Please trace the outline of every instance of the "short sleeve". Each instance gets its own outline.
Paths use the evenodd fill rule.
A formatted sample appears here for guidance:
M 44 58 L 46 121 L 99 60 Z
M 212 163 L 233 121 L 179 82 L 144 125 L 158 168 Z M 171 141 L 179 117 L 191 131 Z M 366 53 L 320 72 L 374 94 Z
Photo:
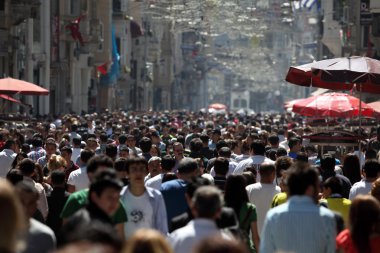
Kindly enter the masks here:
M 251 210 L 250 214 L 250 218 L 249 219 L 250 223 L 258 221 L 257 220 L 257 215 L 256 206 L 250 203 L 248 203 L 248 211 Z
M 128 220 L 125 208 L 121 200 L 119 201 L 120 203 L 119 207 L 116 212 L 112 217 L 112 220 L 113 224 L 118 224 L 123 223 L 128 221 Z

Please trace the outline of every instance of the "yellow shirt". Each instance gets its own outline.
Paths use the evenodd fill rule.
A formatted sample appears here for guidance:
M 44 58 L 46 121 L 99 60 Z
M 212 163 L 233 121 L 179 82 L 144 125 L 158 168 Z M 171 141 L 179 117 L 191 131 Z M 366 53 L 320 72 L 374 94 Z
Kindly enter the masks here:
M 328 204 L 327 205 L 327 206 L 330 210 L 335 211 L 341 214 L 343 218 L 345 223 L 345 227 L 348 227 L 349 217 L 349 210 L 351 205 L 351 201 L 347 199 L 343 198 L 330 198 L 320 200 L 322 201 Z

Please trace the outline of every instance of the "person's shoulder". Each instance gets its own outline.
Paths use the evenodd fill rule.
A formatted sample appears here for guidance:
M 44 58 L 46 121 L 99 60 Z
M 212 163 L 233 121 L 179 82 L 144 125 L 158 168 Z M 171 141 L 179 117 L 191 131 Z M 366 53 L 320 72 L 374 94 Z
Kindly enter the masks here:
M 146 187 L 145 186 L 146 190 L 150 196 L 152 196 L 157 197 L 155 196 L 160 196 L 163 194 L 158 190 L 150 187 Z
M 173 179 L 175 180 L 171 180 L 163 183 L 161 186 L 160 190 L 165 190 L 175 187 L 176 189 L 177 185 L 179 188 L 180 184 L 180 181 L 177 179 Z
M 44 234 L 55 239 L 55 235 L 52 229 L 50 228 L 46 225 L 32 218 L 30 218 L 30 229 L 33 233 Z
M 70 195 L 68 200 L 77 199 L 75 200 L 83 199 L 87 199 L 88 197 L 88 193 L 89 193 L 88 189 L 82 189 L 84 190 L 80 190 L 75 192 L 71 194 Z

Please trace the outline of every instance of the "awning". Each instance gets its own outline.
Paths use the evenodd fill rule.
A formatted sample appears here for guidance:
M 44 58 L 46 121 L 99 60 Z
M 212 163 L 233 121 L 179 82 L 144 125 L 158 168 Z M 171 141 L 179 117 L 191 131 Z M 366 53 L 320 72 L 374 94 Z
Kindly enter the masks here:
M 7 95 L 1 94 L 0 93 L 0 98 L 13 102 L 20 104 L 22 104 L 22 102 L 18 100 Z

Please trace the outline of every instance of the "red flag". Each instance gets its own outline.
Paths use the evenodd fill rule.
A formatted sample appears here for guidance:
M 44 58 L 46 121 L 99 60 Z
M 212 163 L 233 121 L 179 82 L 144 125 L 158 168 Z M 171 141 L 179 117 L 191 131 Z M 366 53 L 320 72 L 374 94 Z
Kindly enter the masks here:
M 79 25 L 81 21 L 81 19 L 86 15 L 82 15 L 77 18 L 71 21 L 70 24 L 66 25 L 66 27 L 65 28 L 70 30 L 71 31 L 71 35 L 74 40 L 78 40 L 82 46 L 84 45 L 84 41 L 81 33 L 79 30 Z
M 102 75 L 106 75 L 108 71 L 107 70 L 107 65 L 109 64 L 105 63 L 103 65 L 97 66 L 97 71 L 101 73 Z

